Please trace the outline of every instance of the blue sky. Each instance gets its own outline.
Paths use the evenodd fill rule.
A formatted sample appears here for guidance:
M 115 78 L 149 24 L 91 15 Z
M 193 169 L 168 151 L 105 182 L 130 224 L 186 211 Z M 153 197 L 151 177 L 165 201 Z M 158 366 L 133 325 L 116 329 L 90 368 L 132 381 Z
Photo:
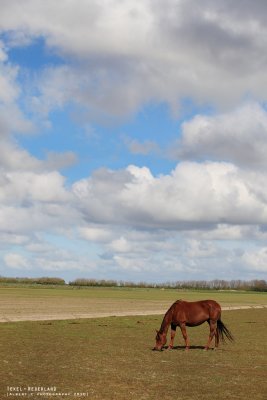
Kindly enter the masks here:
M 267 7 L 261 1 L 249 2 L 236 1 L 232 4 L 224 1 L 183 2 L 176 0 L 160 1 L 75 1 L 25 0 L 22 11 L 18 0 L 2 2 L 0 21 L 0 276 L 60 276 L 68 281 L 79 277 L 156 282 L 205 279 L 266 279 L 267 265 L 266 229 L 267 225 L 266 157 L 267 147 L 266 75 Z
M 88 176 L 93 170 L 103 167 L 119 169 L 131 164 L 148 166 L 154 174 L 168 173 L 176 166 L 176 161 L 164 154 L 169 143 L 174 142 L 179 135 L 181 122 L 199 112 L 191 99 L 182 99 L 182 110 L 179 116 L 174 116 L 166 102 L 156 102 L 152 101 L 128 115 L 120 118 L 107 117 L 94 119 L 84 122 L 79 120 L 86 111 L 77 109 L 71 105 L 66 105 L 63 109 L 52 111 L 49 115 L 50 126 L 37 131 L 35 135 L 21 137 L 19 134 L 16 138 L 22 147 L 26 147 L 35 157 L 45 159 L 47 152 L 59 152 L 72 151 L 78 155 L 79 162 L 69 170 L 64 172 L 70 181 Z M 62 58 L 46 47 L 44 38 L 39 37 L 26 45 L 12 48 L 7 52 L 9 61 L 20 68 L 18 79 L 22 87 L 26 87 L 30 78 L 47 67 L 63 66 L 68 64 L 68 59 Z M 154 142 L 154 152 L 146 151 L 146 146 L 151 147 Z M 128 149 L 131 144 L 137 146 L 135 152 Z M 138 152 L 138 144 L 145 146 L 144 150 Z M 21 98 L 21 108 L 25 107 Z

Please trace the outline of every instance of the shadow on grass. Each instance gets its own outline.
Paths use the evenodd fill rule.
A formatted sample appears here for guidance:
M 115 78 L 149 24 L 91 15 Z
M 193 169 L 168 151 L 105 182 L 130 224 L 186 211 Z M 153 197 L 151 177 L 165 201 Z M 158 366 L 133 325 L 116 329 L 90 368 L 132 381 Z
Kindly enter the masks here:
M 184 346 L 175 346 L 171 349 L 168 348 L 168 346 L 164 346 L 162 350 L 159 351 L 186 351 L 186 347 Z M 205 350 L 205 346 L 193 346 L 195 345 L 191 346 L 190 347 L 188 351 L 195 350 Z M 223 351 L 223 349 L 221 348 L 217 348 L 216 351 Z M 214 351 L 215 349 L 211 347 L 208 351 Z M 150 350 L 155 351 L 155 349 L 153 348 Z
M 203 346 L 190 346 L 189 350 L 200 350 L 198 349 L 204 350 L 205 347 Z M 173 348 L 168 351 L 175 350 L 183 350 L 183 351 L 187 348 L 184 346 L 174 346 Z M 166 348 L 167 350 L 167 347 Z

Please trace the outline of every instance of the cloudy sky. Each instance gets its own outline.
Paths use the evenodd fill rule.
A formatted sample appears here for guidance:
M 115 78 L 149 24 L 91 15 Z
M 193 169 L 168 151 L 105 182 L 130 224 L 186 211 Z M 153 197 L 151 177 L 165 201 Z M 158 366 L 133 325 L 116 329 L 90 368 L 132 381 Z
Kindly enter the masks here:
M 0 276 L 58 276 L 68 280 L 82 277 L 89 278 L 158 282 L 199 279 L 266 279 L 267 271 L 267 2 L 263 0 L 202 0 L 23 0 L 0 0 L 1 7 L 0 22 Z

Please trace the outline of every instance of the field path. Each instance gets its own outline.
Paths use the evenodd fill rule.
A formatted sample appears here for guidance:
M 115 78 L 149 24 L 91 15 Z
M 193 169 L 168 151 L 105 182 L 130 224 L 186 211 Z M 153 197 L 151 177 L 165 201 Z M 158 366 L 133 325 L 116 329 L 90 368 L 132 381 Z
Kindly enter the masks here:
M 141 311 L 137 309 L 135 310 L 130 309 L 122 311 L 121 310 L 117 310 L 105 312 L 101 311 L 83 313 L 79 312 L 75 313 L 62 313 L 59 311 L 55 313 L 25 313 L 14 315 L 0 315 L 0 322 L 7 322 L 30 321 L 37 321 L 62 320 L 75 319 L 98 318 L 108 317 L 115 316 L 113 317 L 126 316 L 133 316 L 156 315 L 160 315 L 166 313 L 166 307 L 161 309 L 153 310 Z M 267 309 L 266 305 L 248 305 L 244 306 L 228 306 L 222 307 L 222 310 L 228 310 L 251 309 L 260 309 L 265 308 Z
M 212 298 L 220 303 L 223 310 L 267 308 L 267 293 L 260 294 L 255 293 L 217 292 L 209 293 L 193 291 L 193 292 L 188 291 L 182 292 L 174 290 L 150 289 L 120 289 L 98 288 L 76 290 L 60 288 L 59 289 L 47 288 L 43 289 L 12 287 L 0 287 L 0 322 L 33 321 L 97 318 L 116 316 L 163 315 L 173 302 L 180 298 L 190 301 L 197 300 L 204 300 L 212 295 Z

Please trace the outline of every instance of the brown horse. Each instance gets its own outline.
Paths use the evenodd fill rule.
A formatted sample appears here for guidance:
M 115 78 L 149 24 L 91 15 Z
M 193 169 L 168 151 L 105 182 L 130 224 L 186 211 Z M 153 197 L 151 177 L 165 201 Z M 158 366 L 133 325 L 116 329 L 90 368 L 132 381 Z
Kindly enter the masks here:
M 233 336 L 223 323 L 221 320 L 221 307 L 215 300 L 206 300 L 193 302 L 189 302 L 181 300 L 178 300 L 169 308 L 164 317 L 159 331 L 157 331 L 156 340 L 156 344 L 153 350 L 162 350 L 167 341 L 167 334 L 169 326 L 171 325 L 171 340 L 168 349 L 172 349 L 177 326 L 180 327 L 185 343 L 185 349 L 189 350 L 189 341 L 186 329 L 186 326 L 193 327 L 200 325 L 207 321 L 210 327 L 210 332 L 207 344 L 205 350 L 209 349 L 213 337 L 215 336 L 215 350 L 218 346 L 220 341 L 225 342 L 225 336 L 228 340 L 233 341 Z

